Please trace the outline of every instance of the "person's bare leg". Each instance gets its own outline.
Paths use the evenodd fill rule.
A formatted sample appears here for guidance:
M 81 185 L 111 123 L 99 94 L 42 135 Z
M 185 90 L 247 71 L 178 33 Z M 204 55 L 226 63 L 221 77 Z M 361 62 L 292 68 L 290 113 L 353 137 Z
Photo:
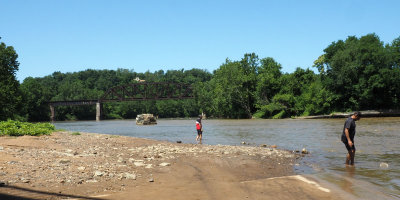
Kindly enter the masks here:
M 354 165 L 355 151 L 356 150 L 352 150 L 350 156 L 350 162 L 351 160 L 350 164 L 353 165 Z
M 350 163 L 351 156 L 350 155 L 350 150 L 346 156 L 346 165 L 349 165 Z

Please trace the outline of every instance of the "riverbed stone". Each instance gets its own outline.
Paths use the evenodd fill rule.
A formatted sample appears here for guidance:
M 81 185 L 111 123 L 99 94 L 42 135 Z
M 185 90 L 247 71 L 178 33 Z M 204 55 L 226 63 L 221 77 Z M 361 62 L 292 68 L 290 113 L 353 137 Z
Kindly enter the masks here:
M 104 172 L 96 170 L 94 173 L 94 176 L 103 176 L 104 174 Z
M 60 159 L 59 162 L 61 164 L 67 164 L 71 162 L 69 159 Z
M 382 169 L 386 169 L 390 166 L 388 165 L 390 164 L 384 162 L 380 163 L 380 168 Z
M 126 163 L 126 161 L 123 161 L 125 160 L 121 157 L 119 157 L 117 162 L 122 163 Z
M 146 165 L 143 161 L 141 162 L 136 161 L 135 160 L 134 165 L 138 167 L 142 167 Z
M 128 179 L 136 180 L 136 174 L 132 174 L 132 173 L 125 172 L 124 175 L 125 178 Z
M 79 171 L 83 171 L 87 168 L 85 167 L 81 166 L 77 168 Z
M 302 150 L 302 154 L 308 154 L 309 153 L 306 148 L 303 148 Z
M 164 166 L 162 167 L 169 166 L 172 164 L 165 162 L 161 163 L 160 162 L 159 166 Z

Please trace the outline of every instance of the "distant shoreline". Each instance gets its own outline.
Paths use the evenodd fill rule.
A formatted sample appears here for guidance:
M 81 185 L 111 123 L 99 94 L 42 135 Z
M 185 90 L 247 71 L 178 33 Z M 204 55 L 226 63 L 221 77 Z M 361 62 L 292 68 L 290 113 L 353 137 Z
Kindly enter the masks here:
M 360 111 L 362 115 L 362 117 L 399 117 L 400 115 L 400 110 L 367 110 L 365 111 Z M 322 115 L 310 116 L 296 117 L 296 119 L 317 119 L 336 118 L 345 118 L 351 115 L 354 112 L 339 113 L 338 111 L 337 113 L 333 113 L 329 115 Z

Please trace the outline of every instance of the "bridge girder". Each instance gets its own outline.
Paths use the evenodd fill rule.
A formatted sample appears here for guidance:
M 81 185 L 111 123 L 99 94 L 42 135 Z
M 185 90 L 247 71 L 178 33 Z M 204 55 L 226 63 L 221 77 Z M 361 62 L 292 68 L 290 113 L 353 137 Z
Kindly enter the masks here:
M 138 83 L 118 86 L 108 89 L 104 95 L 99 99 L 99 102 L 126 101 L 131 101 L 154 100 L 182 99 L 194 98 L 192 88 L 190 84 L 177 83 L 159 82 L 154 83 Z
M 152 83 L 140 82 L 142 83 L 137 83 L 118 86 L 113 87 L 109 89 L 105 92 L 103 96 L 96 100 L 81 100 L 61 101 L 57 101 L 49 102 L 51 113 L 51 121 L 54 121 L 55 117 L 55 106 L 71 106 L 92 105 L 96 105 L 96 120 L 101 120 L 101 109 L 103 101 L 104 102 L 136 101 L 157 100 L 170 100 L 189 99 L 194 98 L 193 90 L 190 84 L 178 83 L 160 82 L 156 82 Z

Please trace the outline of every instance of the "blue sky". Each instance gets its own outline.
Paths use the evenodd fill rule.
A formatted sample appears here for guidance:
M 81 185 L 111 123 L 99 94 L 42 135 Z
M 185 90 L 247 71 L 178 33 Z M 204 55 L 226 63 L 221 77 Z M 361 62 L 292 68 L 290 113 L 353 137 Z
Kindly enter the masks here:
M 161 70 L 201 68 L 211 72 L 219 67 L 226 59 L 235 60 L 241 59 L 245 53 L 255 52 L 260 58 L 271 57 L 282 64 L 282 71 L 292 73 L 297 67 L 311 68 L 314 61 L 323 53 L 323 49 L 333 42 L 353 35 L 358 37 L 375 32 L 385 44 L 400 36 L 400 1 L 396 0 L 296 0 L 266 0 L 262 1 L 210 0 L 195 1 L 187 0 L 134 1 L 108 0 L 0 0 L 0 41 L 15 48 L 19 56 L 20 67 L 16 78 L 21 81 L 28 76 L 41 77 L 60 71 L 64 73 L 80 71 L 87 69 L 114 69 L 123 68 L 141 72 Z

